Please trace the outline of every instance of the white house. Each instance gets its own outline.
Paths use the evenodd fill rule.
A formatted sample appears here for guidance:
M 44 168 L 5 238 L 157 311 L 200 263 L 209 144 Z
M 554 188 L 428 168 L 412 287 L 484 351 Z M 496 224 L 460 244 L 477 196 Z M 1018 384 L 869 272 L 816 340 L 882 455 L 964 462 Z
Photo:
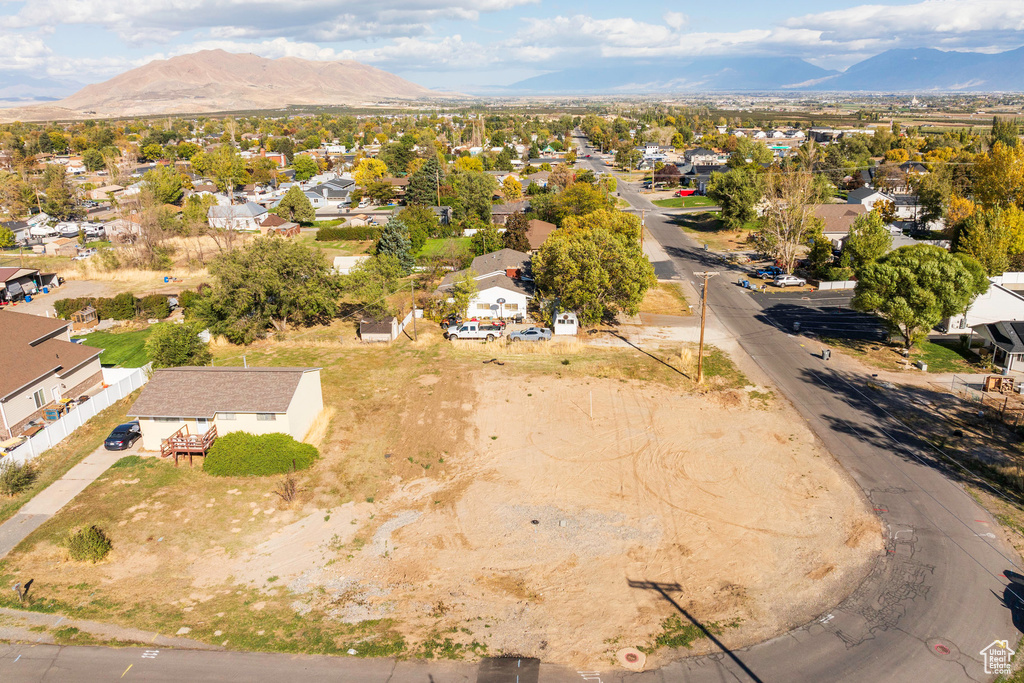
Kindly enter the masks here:
M 503 249 L 476 257 L 469 269 L 447 274 L 438 289 L 440 293 L 450 292 L 455 283 L 467 273 L 472 273 L 477 285 L 477 293 L 470 301 L 464 314 L 466 318 L 514 318 L 525 316 L 528 302 L 533 296 L 533 284 L 529 272 L 529 255 L 512 249 Z
M 944 321 L 940 326 L 950 333 L 961 331 L 970 335 L 972 327 L 1004 321 L 1024 321 L 1024 292 L 1014 287 L 1024 287 L 1024 272 L 1011 272 L 989 278 L 991 284 L 987 292 L 977 297 L 965 314 L 958 314 Z
M 237 430 L 254 434 L 285 433 L 301 441 L 323 408 L 320 375 L 320 368 L 266 367 L 181 367 L 155 370 L 150 381 L 127 414 L 139 420 L 142 433 L 142 446 L 145 450 L 160 451 L 161 442 L 185 426 L 191 434 L 204 434 L 211 425 L 216 425 L 218 437 Z
M 862 187 L 848 193 L 847 204 L 857 204 L 865 206 L 868 213 L 874 209 L 875 204 L 884 201 L 893 202 L 895 206 L 894 198 L 883 192 L 867 187 Z
M 211 227 L 216 228 L 243 231 L 258 231 L 262 217 L 267 213 L 267 209 L 253 202 L 247 202 L 243 204 L 239 204 L 224 206 L 210 206 L 208 213 L 208 219 Z

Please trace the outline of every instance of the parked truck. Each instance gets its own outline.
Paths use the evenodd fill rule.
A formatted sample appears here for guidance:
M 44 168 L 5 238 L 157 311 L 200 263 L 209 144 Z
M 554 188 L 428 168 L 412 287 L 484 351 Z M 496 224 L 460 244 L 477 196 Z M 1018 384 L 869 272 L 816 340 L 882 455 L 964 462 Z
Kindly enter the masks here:
M 450 340 L 471 339 L 479 339 L 488 341 L 492 341 L 502 336 L 504 329 L 504 325 L 484 323 L 473 321 L 468 321 L 460 324 L 449 327 L 444 334 L 445 338 Z

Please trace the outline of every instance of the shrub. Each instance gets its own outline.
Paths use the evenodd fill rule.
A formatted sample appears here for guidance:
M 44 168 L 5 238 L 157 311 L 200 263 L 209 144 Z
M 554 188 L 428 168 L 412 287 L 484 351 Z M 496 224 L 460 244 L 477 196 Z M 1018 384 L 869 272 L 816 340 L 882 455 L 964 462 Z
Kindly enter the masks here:
M 376 226 L 367 226 L 363 227 L 323 227 L 317 230 L 316 241 L 354 241 L 375 240 L 379 238 L 381 233 L 381 228 Z
M 97 311 L 101 319 L 126 320 L 136 317 L 138 301 L 131 292 L 124 292 L 112 298 L 102 298 L 96 300 L 96 305 Z
M 314 446 L 302 443 L 285 434 L 254 435 L 244 432 L 234 432 L 217 438 L 205 459 L 203 468 L 207 473 L 217 476 L 264 476 L 288 472 L 294 469 L 304 469 L 309 467 L 319 455 L 317 450 Z
M 141 299 L 139 305 L 145 317 L 161 319 L 168 317 L 170 314 L 170 308 L 167 296 L 159 294 L 146 295 Z
M 37 477 L 37 471 L 29 464 L 16 463 L 11 460 L 0 465 L 0 493 L 10 496 L 14 496 L 30 487 Z
M 67 537 L 66 545 L 73 560 L 80 561 L 88 561 L 94 563 L 100 561 L 108 554 L 112 547 L 111 541 L 101 529 L 95 526 L 88 526 L 80 529 Z
M 202 296 L 198 291 L 188 290 L 182 290 L 178 297 L 178 303 L 181 308 L 187 309 L 194 305 Z
M 70 318 L 72 314 L 87 306 L 95 306 L 97 299 L 89 297 L 79 297 L 77 298 L 67 298 L 58 300 L 54 302 L 54 308 L 58 317 L 66 320 Z

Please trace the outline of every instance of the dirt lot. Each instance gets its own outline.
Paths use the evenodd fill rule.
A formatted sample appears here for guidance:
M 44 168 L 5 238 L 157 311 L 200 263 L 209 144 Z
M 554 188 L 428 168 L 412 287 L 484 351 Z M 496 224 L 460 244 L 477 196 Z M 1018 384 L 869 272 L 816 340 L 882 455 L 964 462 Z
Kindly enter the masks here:
M 162 631 L 233 647 L 293 651 L 464 657 L 507 651 L 580 667 L 607 667 L 620 646 L 650 647 L 674 611 L 656 592 L 630 587 L 630 580 L 680 584 L 677 600 L 704 623 L 729 624 L 722 639 L 733 646 L 758 640 L 814 617 L 850 591 L 880 547 L 880 529 L 853 486 L 788 405 L 746 382 L 720 355 L 712 364 L 711 390 L 693 391 L 689 351 L 652 359 L 630 350 L 598 349 L 579 344 L 514 351 L 478 344 L 446 345 L 421 331 L 421 341 L 388 348 L 318 343 L 264 344 L 247 350 L 249 364 L 315 364 L 324 366 L 325 400 L 335 416 L 323 440 L 324 459 L 302 479 L 302 504 L 291 508 L 272 494 L 276 480 L 218 479 L 153 460 L 112 470 L 0 565 L 6 582 L 32 574 L 40 606 Z M 114 539 L 114 552 L 96 566 L 69 562 L 58 541 L 68 528 L 85 523 L 101 524 Z

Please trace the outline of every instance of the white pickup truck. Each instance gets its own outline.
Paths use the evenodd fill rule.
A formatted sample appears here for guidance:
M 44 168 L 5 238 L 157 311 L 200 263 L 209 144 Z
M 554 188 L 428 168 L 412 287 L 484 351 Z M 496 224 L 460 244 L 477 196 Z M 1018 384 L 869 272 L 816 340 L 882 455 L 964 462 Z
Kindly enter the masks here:
M 492 341 L 502 336 L 504 329 L 501 325 L 490 324 L 473 321 L 468 321 L 448 328 L 445 334 L 446 338 L 450 340 L 471 339 L 479 339 L 488 341 Z

